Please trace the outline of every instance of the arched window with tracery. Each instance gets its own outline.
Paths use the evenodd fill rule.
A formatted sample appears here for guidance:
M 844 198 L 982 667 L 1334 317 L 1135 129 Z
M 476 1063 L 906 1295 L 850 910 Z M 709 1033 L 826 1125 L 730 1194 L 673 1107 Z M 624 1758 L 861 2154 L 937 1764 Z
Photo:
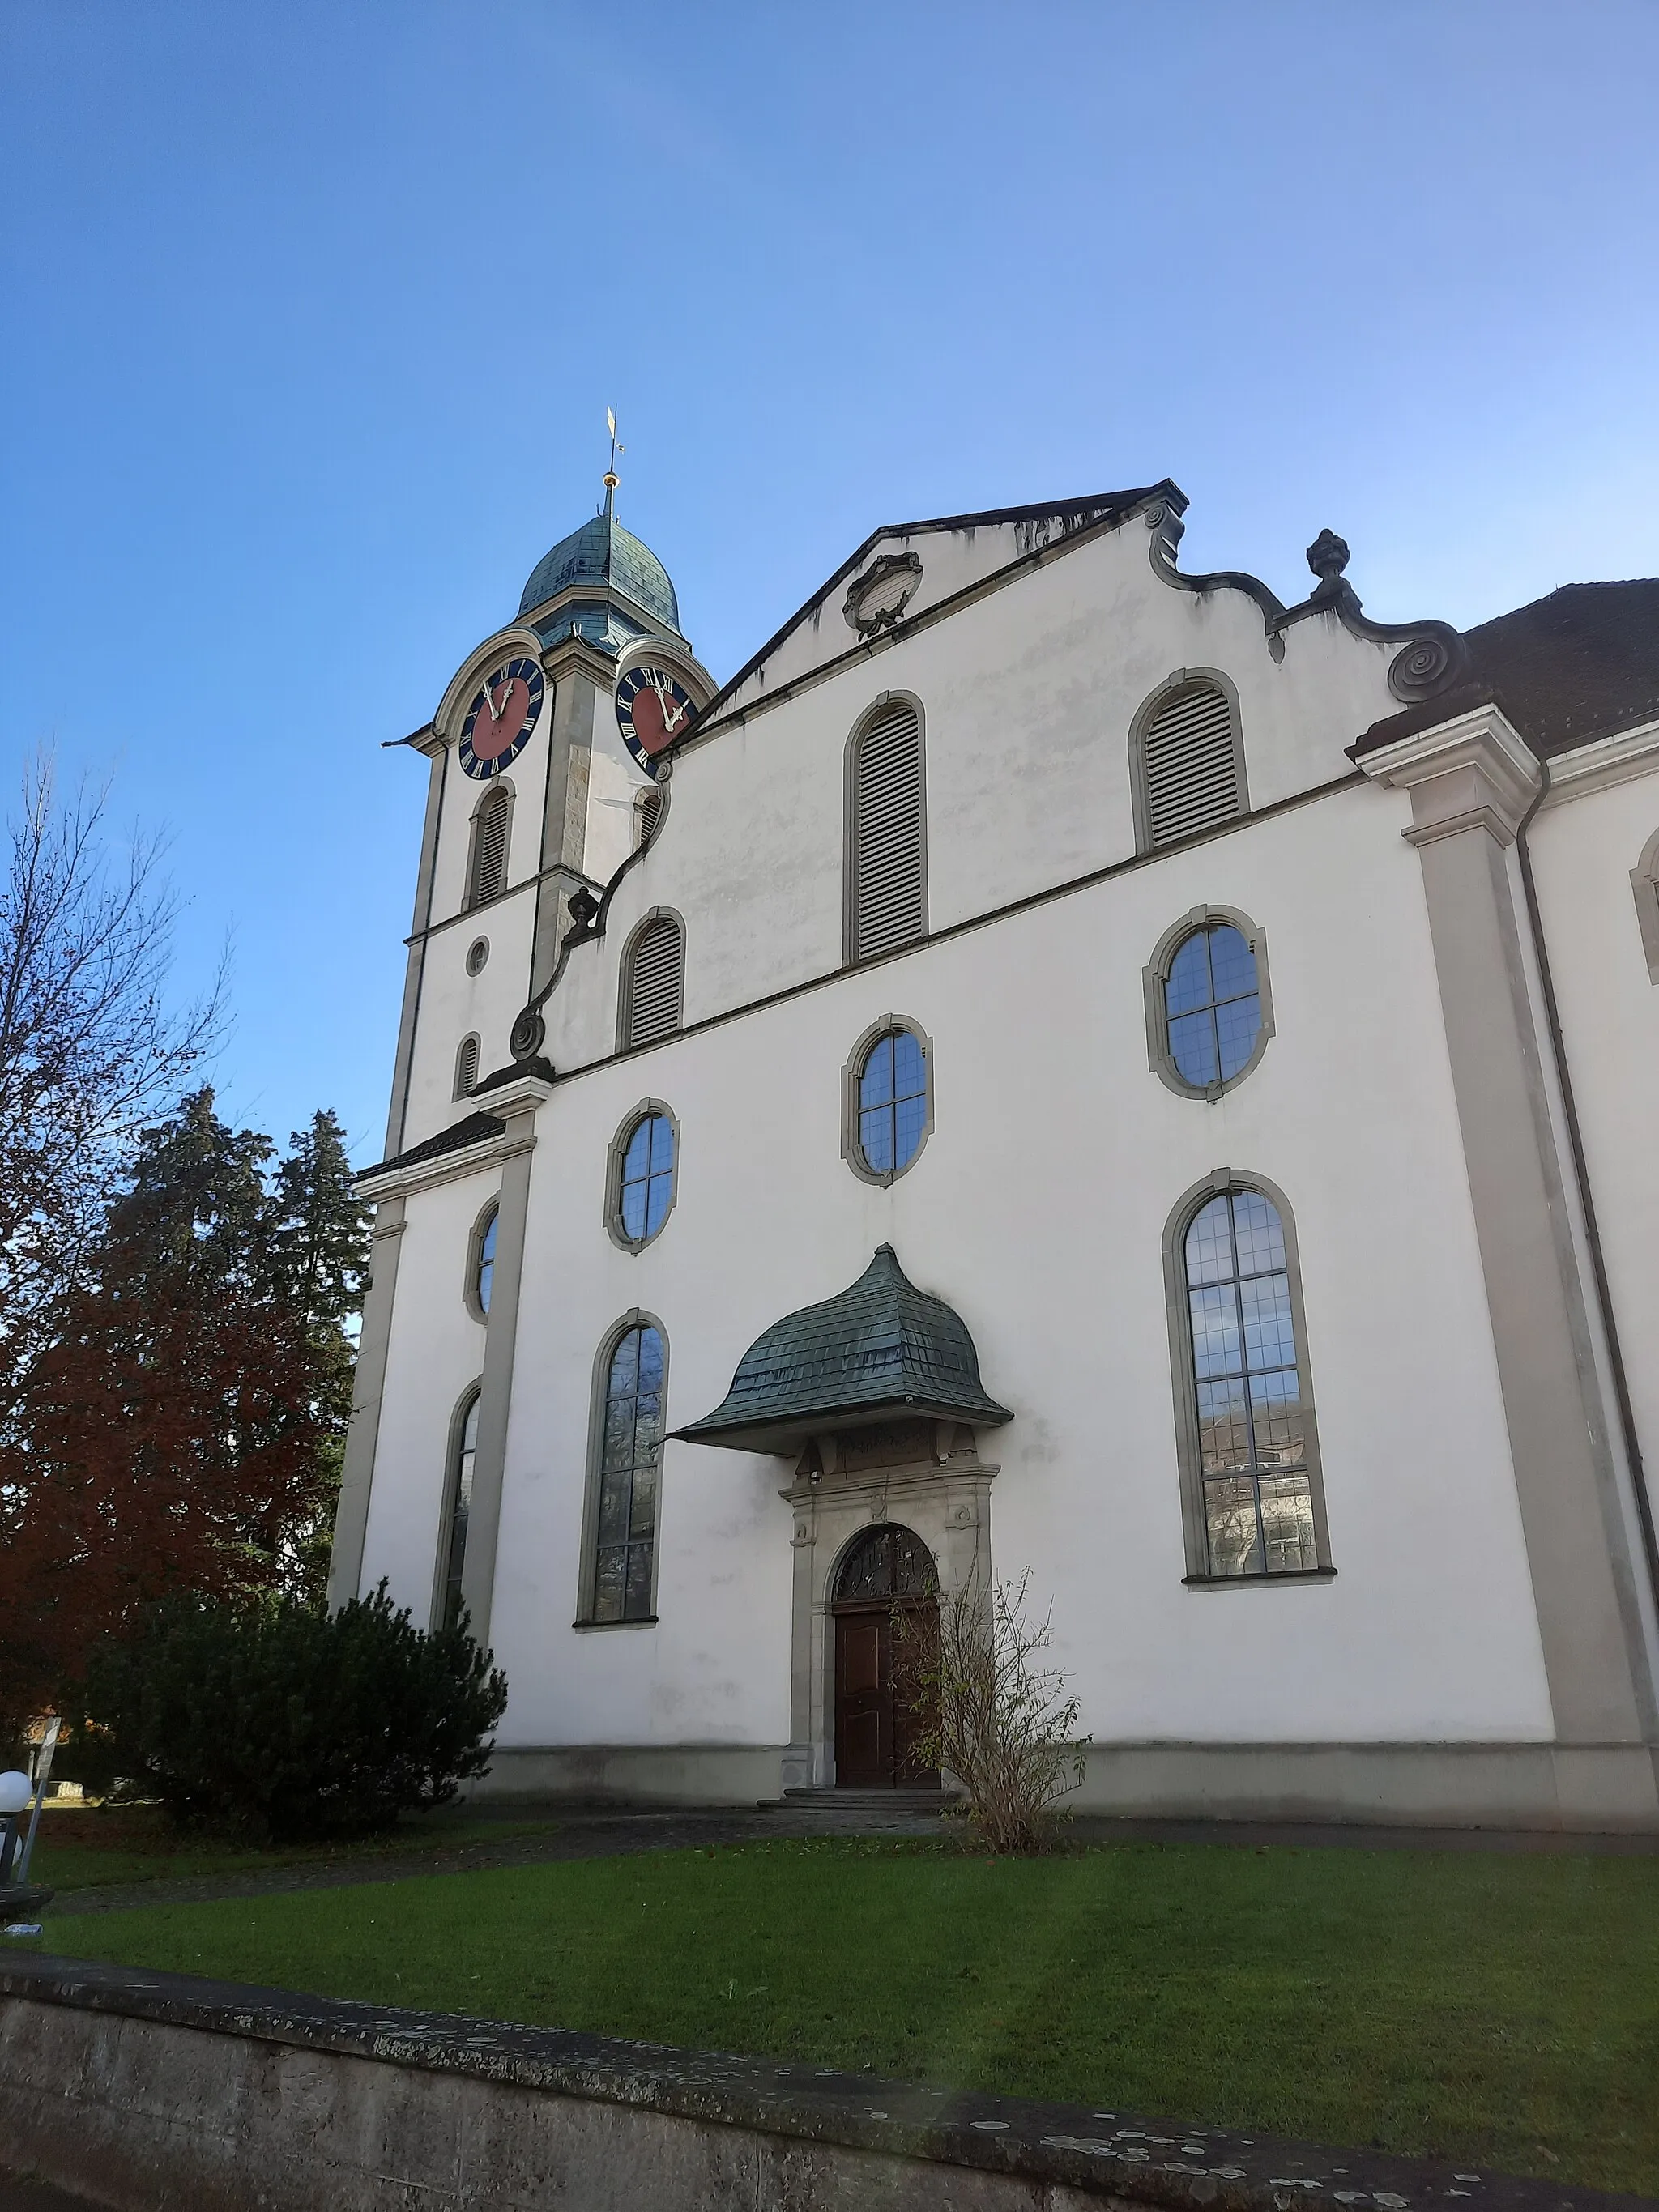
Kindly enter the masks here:
M 1230 1176 L 1190 1193 L 1173 1215 L 1164 1240 L 1190 1581 L 1201 1583 L 1331 1571 L 1293 1226 L 1282 1195 L 1265 1184 Z
M 847 957 L 850 963 L 867 960 L 921 939 L 927 934 L 924 755 L 921 713 L 914 700 L 895 696 L 882 702 L 854 734 L 848 750 L 847 850 Z
M 612 1339 L 601 1364 L 589 1482 L 590 1555 L 585 1617 L 590 1623 L 611 1625 L 654 1619 L 654 1572 L 659 1465 L 665 1422 L 666 1352 L 663 1334 L 654 1321 L 635 1316 Z
M 1647 842 L 1631 876 L 1644 954 L 1651 982 L 1659 985 L 1659 830 Z
M 453 1424 L 446 1486 L 438 1591 L 434 1609 L 434 1626 L 440 1629 L 453 1626 L 459 1619 L 462 1605 L 462 1585 L 477 1447 L 481 1389 L 474 1385 L 463 1399 Z

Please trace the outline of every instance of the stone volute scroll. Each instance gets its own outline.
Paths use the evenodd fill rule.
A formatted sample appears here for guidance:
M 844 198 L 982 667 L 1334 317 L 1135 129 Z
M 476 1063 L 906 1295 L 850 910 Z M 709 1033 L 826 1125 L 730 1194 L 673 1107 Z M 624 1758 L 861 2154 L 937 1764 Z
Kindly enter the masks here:
M 519 1012 L 509 1035 L 509 1050 L 515 1064 L 521 1066 L 534 1062 L 541 1053 L 546 1033 L 541 1010 L 557 981 L 571 947 L 596 933 L 594 925 L 603 902 L 586 885 L 579 885 L 570 896 L 566 906 L 571 926 L 562 941 L 559 963 L 546 986 Z
M 1154 574 L 1174 588 L 1200 593 L 1223 589 L 1238 590 L 1253 599 L 1261 613 L 1267 650 L 1275 663 L 1284 661 L 1286 633 L 1298 623 L 1317 615 L 1334 614 L 1352 635 L 1378 644 L 1398 642 L 1400 647 L 1389 665 L 1387 682 L 1393 696 L 1409 706 L 1439 696 L 1461 681 L 1468 672 L 1468 647 L 1461 634 L 1449 624 L 1431 618 L 1395 625 L 1376 623 L 1364 613 L 1361 600 L 1345 574 L 1351 557 L 1347 543 L 1334 530 L 1323 528 L 1305 552 L 1317 582 L 1306 599 L 1287 609 L 1263 581 L 1243 572 L 1225 571 L 1189 575 L 1179 570 L 1176 559 L 1186 499 L 1172 490 L 1146 508 L 1144 518 L 1150 536 L 1149 554 Z

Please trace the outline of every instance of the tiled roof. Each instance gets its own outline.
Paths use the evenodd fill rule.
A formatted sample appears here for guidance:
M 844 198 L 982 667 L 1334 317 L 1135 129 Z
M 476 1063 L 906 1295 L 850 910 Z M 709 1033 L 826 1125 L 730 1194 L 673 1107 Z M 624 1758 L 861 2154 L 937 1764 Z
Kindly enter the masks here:
M 1659 578 L 1570 585 L 1465 633 L 1469 672 L 1456 688 L 1374 725 L 1350 750 L 1355 758 L 1480 705 L 1495 702 L 1535 752 L 1545 757 L 1659 717 Z
M 679 632 L 678 603 L 673 586 L 660 562 L 642 542 L 606 514 L 601 513 L 556 544 L 532 572 L 520 600 L 520 616 L 563 591 L 585 584 L 619 592 L 677 635 Z
M 672 1434 L 684 1439 L 774 1453 L 786 1452 L 815 1431 L 848 1427 L 900 1410 L 958 1419 L 975 1425 L 999 1425 L 1013 1417 L 981 1387 L 975 1346 L 962 1318 L 945 1302 L 918 1290 L 906 1279 L 890 1245 L 883 1244 L 860 1279 L 836 1297 L 786 1316 L 771 1326 L 743 1355 L 726 1400 L 709 1414 Z
M 358 1172 L 357 1181 L 392 1170 L 403 1168 L 440 1157 L 504 1133 L 506 1123 L 498 1116 L 477 1110 L 435 1135 L 392 1158 Z

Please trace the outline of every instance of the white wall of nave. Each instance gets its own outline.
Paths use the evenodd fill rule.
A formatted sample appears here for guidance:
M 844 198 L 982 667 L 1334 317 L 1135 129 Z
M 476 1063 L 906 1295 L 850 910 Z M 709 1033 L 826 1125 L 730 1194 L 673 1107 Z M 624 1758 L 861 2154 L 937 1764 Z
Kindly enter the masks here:
M 956 1304 L 976 1337 L 988 1387 L 1018 1417 L 981 1445 L 1002 1466 L 993 1502 L 997 1571 L 1030 1563 L 1097 1740 L 1332 1741 L 1547 1737 L 1550 1720 L 1414 854 L 1399 836 L 1405 801 L 1361 787 L 561 1085 L 540 1112 L 492 1639 L 514 1686 L 504 1743 L 782 1741 L 787 1729 L 790 1516 L 775 1493 L 787 1468 L 754 1455 L 669 1444 L 662 1483 L 658 1627 L 573 1632 L 594 1353 L 607 1328 L 635 1307 L 659 1316 L 670 1340 L 669 1421 L 696 1419 L 722 1396 L 741 1351 L 779 1315 L 845 1287 L 886 1238 L 917 1284 Z M 1298 1233 L 1336 1579 L 1333 1584 L 1185 1589 L 1160 1246 L 1168 1211 L 1185 1189 L 1220 1166 L 1266 1175 L 1288 1194 Z M 1140 969 L 1162 929 L 1198 902 L 1237 905 L 1267 929 L 1278 1031 L 1256 1073 L 1216 1105 L 1173 1097 L 1146 1068 Z M 841 1065 L 860 1030 L 888 1012 L 914 1018 L 933 1038 L 936 1127 L 920 1161 L 888 1191 L 858 1182 L 841 1160 Z M 617 1250 L 603 1229 L 606 1146 L 632 1106 L 664 1097 L 682 1126 L 678 1204 L 660 1238 L 637 1258 Z M 424 1434 L 433 1498 L 441 1480 L 441 1427 L 464 1382 L 396 1343 L 386 1396 L 409 1437 Z M 405 1252 L 398 1304 L 435 1298 L 434 1336 L 455 1335 L 469 1204 Z M 415 1462 L 387 1437 L 376 1490 Z M 426 1556 L 408 1570 L 429 1589 L 434 1522 L 426 1509 Z M 366 1581 L 384 1570 L 374 1519 Z
M 618 961 L 632 924 L 653 905 L 674 907 L 688 924 L 684 1015 L 690 1023 L 832 971 L 842 961 L 845 756 L 848 736 L 883 691 L 907 690 L 921 702 L 926 729 L 929 922 L 936 931 L 1133 856 L 1128 737 L 1137 709 L 1178 668 L 1220 669 L 1239 693 L 1251 805 L 1260 809 L 1348 774 L 1343 747 L 1373 721 L 1397 709 L 1385 681 L 1391 650 L 1354 639 L 1328 616 L 1292 628 L 1282 664 L 1268 654 L 1259 608 L 1241 591 L 1184 593 L 1152 574 L 1139 521 L 1089 544 L 750 720 L 717 731 L 674 762 L 671 814 L 648 856 L 617 886 L 601 942 L 578 949 L 547 1008 L 550 1054 L 559 1067 L 585 1065 L 612 1048 Z

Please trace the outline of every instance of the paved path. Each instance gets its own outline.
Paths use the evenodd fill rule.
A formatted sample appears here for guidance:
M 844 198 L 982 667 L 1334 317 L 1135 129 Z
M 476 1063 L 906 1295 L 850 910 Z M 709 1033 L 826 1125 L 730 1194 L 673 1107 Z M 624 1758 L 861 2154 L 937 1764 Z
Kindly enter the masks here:
M 146 1905 L 251 1897 L 656 1850 L 706 1848 L 830 1836 L 929 1837 L 941 1832 L 939 1815 L 906 1808 L 888 1813 L 865 1804 L 857 1807 L 637 1810 L 544 1808 L 556 1826 L 463 1845 L 270 1869 L 238 1875 L 160 1880 L 60 1892 L 46 1911 L 52 1917 L 132 1909 Z M 1079 1842 L 1218 1844 L 1249 1848 L 1322 1848 L 1636 1856 L 1659 1854 L 1659 1835 L 1587 1835 L 1539 1831 L 1440 1830 L 1304 1824 L 1111 1820 L 1083 1815 L 1075 1821 L 1072 1835 Z

